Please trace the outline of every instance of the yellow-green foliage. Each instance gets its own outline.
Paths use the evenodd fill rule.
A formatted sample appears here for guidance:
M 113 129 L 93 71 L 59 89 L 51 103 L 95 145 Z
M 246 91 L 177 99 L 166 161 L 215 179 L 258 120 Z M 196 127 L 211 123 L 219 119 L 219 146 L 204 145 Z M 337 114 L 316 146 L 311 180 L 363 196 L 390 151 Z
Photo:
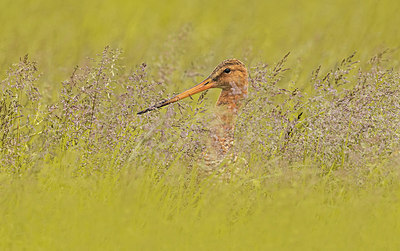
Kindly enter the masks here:
M 313 0 L 309 1 L 284 0 L 280 1 L 250 1 L 246 0 L 216 1 L 164 1 L 150 0 L 145 2 L 120 0 L 112 1 L 55 1 L 43 0 L 35 1 L 13 0 L 2 0 L 1 5 L 0 26 L 0 67 L 5 67 L 14 62 L 21 56 L 29 53 L 39 62 L 46 78 L 62 81 L 68 76 L 74 66 L 81 63 L 85 57 L 91 57 L 107 45 L 123 49 L 128 66 L 144 62 L 157 61 L 160 53 L 168 48 L 170 41 L 181 39 L 176 33 L 185 25 L 191 27 L 190 42 L 180 45 L 181 49 L 185 49 L 185 54 L 169 63 L 183 72 L 188 69 L 190 63 L 202 65 L 207 71 L 224 59 L 231 57 L 237 57 L 249 64 L 260 61 L 265 62 L 274 62 L 288 52 L 292 53 L 290 67 L 296 67 L 294 79 L 299 74 L 303 77 L 308 77 L 311 71 L 319 65 L 330 67 L 340 59 L 358 50 L 363 61 L 386 48 L 397 49 L 400 38 L 397 25 L 400 21 L 398 13 L 399 5 L 398 1 L 354 0 L 324 1 Z M 397 56 L 393 63 L 399 64 Z M 55 86 L 52 81 L 48 85 Z
M 400 242 L 399 129 L 399 47 L 400 1 L 313 1 L 255 1 L 243 0 L 221 1 L 127 1 L 123 0 L 101 1 L 1 0 L 0 5 L 0 66 L 1 70 L 0 137 L 0 250 L 131 250 L 188 249 L 214 250 L 315 249 L 319 250 L 398 249 Z M 204 78 L 222 60 L 231 57 L 242 59 L 250 70 L 251 83 L 249 99 L 238 121 L 235 146 L 237 162 L 223 162 L 229 168 L 241 170 L 229 180 L 202 174 L 201 149 L 209 112 L 218 92 L 214 91 L 204 99 L 189 101 L 138 118 L 136 112 L 155 101 L 187 88 Z M 281 60 L 290 51 L 290 56 Z

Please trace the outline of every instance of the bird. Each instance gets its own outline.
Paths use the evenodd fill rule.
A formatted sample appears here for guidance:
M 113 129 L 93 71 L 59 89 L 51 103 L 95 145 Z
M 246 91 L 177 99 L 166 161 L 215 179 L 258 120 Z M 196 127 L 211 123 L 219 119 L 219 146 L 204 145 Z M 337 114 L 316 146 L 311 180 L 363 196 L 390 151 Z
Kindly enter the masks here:
M 212 130 L 213 134 L 212 147 L 214 149 L 213 154 L 220 156 L 224 156 L 229 152 L 233 145 L 235 124 L 236 119 L 241 108 L 248 94 L 248 72 L 246 67 L 239 59 L 227 59 L 217 65 L 210 75 L 203 81 L 191 88 L 169 99 L 165 99 L 137 113 L 139 115 L 146 113 L 179 101 L 183 99 L 212 88 L 218 88 L 222 90 L 216 104 L 215 114 L 217 118 L 217 122 L 213 126 Z

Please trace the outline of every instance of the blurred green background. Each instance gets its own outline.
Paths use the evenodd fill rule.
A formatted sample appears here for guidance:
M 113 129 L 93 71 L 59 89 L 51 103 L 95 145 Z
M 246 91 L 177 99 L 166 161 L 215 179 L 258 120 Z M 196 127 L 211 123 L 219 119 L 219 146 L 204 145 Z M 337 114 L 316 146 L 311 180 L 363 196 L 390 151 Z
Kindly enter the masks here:
M 40 68 L 44 74 L 43 81 L 49 85 L 61 81 L 69 75 L 75 65 L 80 64 L 88 57 L 92 57 L 107 45 L 124 50 L 127 67 L 133 66 L 144 61 L 151 65 L 152 61 L 158 60 L 159 56 L 169 50 L 173 40 L 179 40 L 184 26 L 189 30 L 184 42 L 178 45 L 184 52 L 170 63 L 183 71 L 189 68 L 191 63 L 205 65 L 204 74 L 208 74 L 214 66 L 224 59 L 234 57 L 241 59 L 250 66 L 258 62 L 275 62 L 288 52 L 292 53 L 288 64 L 294 70 L 289 73 L 293 80 L 303 80 L 320 64 L 329 67 L 356 50 L 360 60 L 366 59 L 387 48 L 398 49 L 400 37 L 398 30 L 400 1 L 352 0 L 320 1 L 313 0 L 305 1 L 285 0 L 273 1 L 232 0 L 228 1 L 158 1 L 154 0 L 140 1 L 79 1 L 73 0 L 61 1 L 39 0 L 35 1 L 3 0 L 0 4 L 0 65 L 3 73 L 5 68 L 27 53 L 39 63 Z M 396 51 L 392 65 L 398 66 L 398 55 Z
M 399 247 L 400 215 L 398 175 L 399 156 L 395 154 L 395 163 L 367 166 L 368 176 L 362 179 L 322 175 L 316 170 L 302 166 L 275 166 L 269 171 L 271 175 L 255 177 L 250 173 L 248 179 L 229 183 L 196 182 L 194 173 L 191 180 L 181 173 L 187 171 L 186 166 L 171 165 L 166 176 L 160 179 L 154 166 L 138 167 L 136 163 L 130 163 L 127 169 L 110 170 L 94 175 L 77 174 L 73 169 L 80 165 L 81 152 L 61 151 L 38 163 L 39 167 L 23 175 L 0 173 L 0 249 L 9 250 L 34 249 L 47 250 L 189 249 L 289 249 L 341 250 L 346 249 L 395 249 Z M 222 1 L 206 0 L 188 1 L 66 0 L 1 0 L 0 5 L 0 74 L 5 76 L 7 68 L 28 53 L 38 63 L 42 76 L 39 81 L 41 93 L 46 97 L 57 97 L 62 81 L 68 78 L 76 65 L 84 65 L 87 59 L 101 52 L 106 45 L 124 50 L 123 63 L 128 71 L 143 62 L 147 62 L 150 73 L 156 74 L 157 64 L 169 64 L 174 67 L 173 78 L 164 78 L 168 92 L 177 92 L 186 88 L 175 86 L 182 83 L 187 87 L 206 76 L 222 60 L 233 57 L 241 59 L 251 68 L 261 62 L 274 64 L 289 51 L 288 67 L 283 84 L 293 82 L 299 87 L 306 88 L 311 72 L 320 65 L 327 71 L 342 59 L 357 51 L 356 58 L 364 62 L 379 52 L 391 49 L 389 65 L 399 70 L 400 20 L 400 1 L 314 0 L 301 1 L 293 0 L 263 1 L 241 0 Z M 184 73 L 193 68 L 197 74 L 194 79 Z

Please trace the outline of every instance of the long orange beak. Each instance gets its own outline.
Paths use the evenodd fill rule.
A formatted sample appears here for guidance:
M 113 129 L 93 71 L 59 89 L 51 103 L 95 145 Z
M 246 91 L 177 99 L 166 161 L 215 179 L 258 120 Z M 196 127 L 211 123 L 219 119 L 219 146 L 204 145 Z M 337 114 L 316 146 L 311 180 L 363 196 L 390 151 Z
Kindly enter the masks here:
M 137 113 L 138 115 L 141 114 L 160 108 L 167 105 L 178 101 L 185 98 L 214 87 L 214 82 L 209 78 L 207 78 L 199 84 L 185 91 L 170 99 L 161 101 L 158 103 L 144 110 Z

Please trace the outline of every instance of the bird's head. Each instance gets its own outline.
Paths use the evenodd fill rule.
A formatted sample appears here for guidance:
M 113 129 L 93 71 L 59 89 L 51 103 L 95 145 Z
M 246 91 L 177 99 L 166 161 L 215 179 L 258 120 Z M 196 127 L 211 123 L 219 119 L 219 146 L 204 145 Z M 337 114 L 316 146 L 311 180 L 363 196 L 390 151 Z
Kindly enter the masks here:
M 215 88 L 228 89 L 237 87 L 241 88 L 242 87 L 247 87 L 248 79 L 248 73 L 246 68 L 244 64 L 240 61 L 236 59 L 229 59 L 224 61 L 218 65 L 207 79 L 202 82 L 208 82 L 213 86 L 210 88 Z
M 142 114 L 156 109 L 178 101 L 180 100 L 211 88 L 219 88 L 227 91 L 231 91 L 233 95 L 240 94 L 245 92 L 247 94 L 248 77 L 248 73 L 246 68 L 244 64 L 240 61 L 236 59 L 228 59 L 219 64 L 210 75 L 210 76 L 195 86 L 181 93 L 170 99 L 162 101 L 142 111 L 138 112 L 138 114 Z

